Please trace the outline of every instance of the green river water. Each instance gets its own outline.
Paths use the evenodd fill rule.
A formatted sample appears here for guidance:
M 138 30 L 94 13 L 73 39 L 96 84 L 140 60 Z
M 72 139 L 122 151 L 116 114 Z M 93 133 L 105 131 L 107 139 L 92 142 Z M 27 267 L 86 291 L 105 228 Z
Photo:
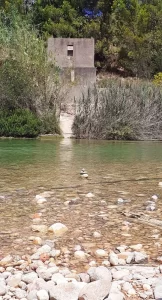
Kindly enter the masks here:
M 162 189 L 158 184 L 162 179 L 162 142 L 116 142 L 43 138 L 39 140 L 0 140 L 0 236 L 1 242 L 0 255 L 3 256 L 9 253 L 17 254 L 32 253 L 34 247 L 29 237 L 33 235 L 40 236 L 44 239 L 54 238 L 50 236 L 32 232 L 31 227 L 33 223 L 32 214 L 42 212 L 41 224 L 51 225 L 56 222 L 63 222 L 69 229 L 65 236 L 56 240 L 56 247 L 66 247 L 73 249 L 75 245 L 80 245 L 90 253 L 90 260 L 94 259 L 93 250 L 99 247 L 106 250 L 122 244 L 128 245 L 142 243 L 146 252 L 150 254 L 152 260 L 161 254 L 162 230 L 127 219 L 123 214 L 124 211 L 133 212 L 143 212 L 157 219 L 162 221 Z M 153 212 L 146 212 L 146 203 L 153 194 L 158 194 L 157 210 Z M 45 191 L 51 192 L 51 196 L 45 204 L 40 205 L 36 204 L 35 196 Z M 86 169 L 89 175 L 89 179 L 82 179 L 79 174 L 82 168 Z M 73 205 L 65 205 L 65 201 L 70 200 L 78 197 L 78 202 Z M 94 231 L 101 231 L 102 237 L 96 240 L 93 236 Z M 118 197 L 129 201 L 122 205 L 117 203 Z M 90 192 L 94 194 L 94 198 L 86 198 L 85 195 Z M 124 221 L 131 221 L 129 229 L 124 225 Z M 71 257 L 71 265 L 76 263 Z

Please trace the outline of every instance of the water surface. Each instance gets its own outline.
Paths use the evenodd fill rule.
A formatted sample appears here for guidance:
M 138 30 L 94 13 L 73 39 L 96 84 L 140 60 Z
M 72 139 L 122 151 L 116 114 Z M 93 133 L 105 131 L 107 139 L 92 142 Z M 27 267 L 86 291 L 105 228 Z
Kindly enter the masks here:
M 41 234 L 33 233 L 31 229 L 33 223 L 32 214 L 42 212 L 41 224 L 51 225 L 56 222 L 62 222 L 70 229 L 64 237 L 56 240 L 56 248 L 68 246 L 68 250 L 79 244 L 90 253 L 90 260 L 94 259 L 93 253 L 95 248 L 101 248 L 107 250 L 121 244 L 129 245 L 138 243 L 142 243 L 146 251 L 150 254 L 152 259 L 161 254 L 157 243 L 162 243 L 161 230 L 137 222 L 129 219 L 122 214 L 126 211 L 143 212 L 160 220 L 162 219 L 162 189 L 157 185 L 162 179 L 162 142 L 118 142 L 57 139 L 46 138 L 39 140 L 0 140 L 0 217 L 1 256 L 10 253 L 32 253 L 34 245 L 29 240 L 30 235 L 41 236 Z M 156 212 L 146 212 L 146 203 L 153 194 L 158 194 L 159 198 Z M 52 192 L 46 204 L 40 205 L 36 203 L 35 196 L 45 191 Z M 79 174 L 82 167 L 87 169 L 89 176 L 88 180 L 80 178 Z M 102 237 L 96 240 L 93 236 L 93 231 L 101 231 Z M 65 201 L 78 198 L 77 204 L 65 205 Z M 129 201 L 121 206 L 116 202 L 119 197 Z M 122 222 L 131 221 L 129 231 Z M 90 192 L 96 196 L 91 199 L 84 196 Z M 54 238 L 51 236 L 42 234 L 43 239 Z M 77 263 L 73 260 L 71 256 L 71 263 Z

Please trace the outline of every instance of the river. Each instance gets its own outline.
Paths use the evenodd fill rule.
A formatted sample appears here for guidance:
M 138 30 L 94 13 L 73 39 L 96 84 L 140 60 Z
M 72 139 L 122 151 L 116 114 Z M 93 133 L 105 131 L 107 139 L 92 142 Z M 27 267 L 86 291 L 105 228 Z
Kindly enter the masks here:
M 34 246 L 28 237 L 33 236 L 40 236 L 44 239 L 50 239 L 54 236 L 35 233 L 30 229 L 33 222 L 33 214 L 42 212 L 41 224 L 51 225 L 57 222 L 65 224 L 69 229 L 65 236 L 56 240 L 56 248 L 65 247 L 72 250 L 75 245 L 80 245 L 90 253 L 92 260 L 94 249 L 99 248 L 106 250 L 124 244 L 128 245 L 142 243 L 151 260 L 162 254 L 160 245 L 162 241 L 161 230 L 129 219 L 123 215 L 123 212 L 143 212 L 159 220 L 162 218 L 162 189 L 158 184 L 162 179 L 162 142 L 125 142 L 74 140 L 70 139 L 43 138 L 39 140 L 20 140 L 8 139 L 0 140 L 0 233 L 1 244 L 0 256 L 10 254 L 32 253 Z M 153 194 L 158 194 L 157 210 L 152 212 L 146 211 L 147 202 Z M 50 192 L 50 196 L 44 204 L 40 205 L 36 204 L 35 196 L 45 191 Z M 86 169 L 89 175 L 88 179 L 81 178 L 79 174 L 82 168 Z M 101 238 L 95 239 L 93 235 L 95 231 L 102 233 Z M 128 201 L 123 204 L 118 204 L 118 197 Z M 68 205 L 64 202 L 78 198 L 73 204 Z M 91 193 L 95 196 L 91 198 L 85 197 L 86 193 Z M 77 263 L 71 259 L 71 265 Z M 125 222 L 130 221 L 129 227 Z

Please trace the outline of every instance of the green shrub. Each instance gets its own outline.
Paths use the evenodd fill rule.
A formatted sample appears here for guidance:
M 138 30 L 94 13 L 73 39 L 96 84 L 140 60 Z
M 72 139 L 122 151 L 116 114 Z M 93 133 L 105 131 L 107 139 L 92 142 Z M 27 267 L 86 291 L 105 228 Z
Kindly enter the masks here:
M 162 85 L 162 72 L 157 73 L 155 76 L 154 74 L 154 78 L 153 83 L 157 85 Z
M 13 111 L 0 111 L 0 136 L 4 136 L 9 137 L 9 136 L 16 137 L 25 137 L 32 138 L 36 137 L 40 134 L 41 126 L 41 121 L 30 111 L 26 109 L 17 109 Z
M 149 82 L 118 80 L 112 79 L 104 83 L 105 88 L 96 88 L 93 90 L 88 90 L 88 92 L 83 94 L 76 106 L 77 110 L 73 125 L 73 134 L 78 138 L 108 139 L 127 140 L 141 140 L 162 139 L 162 88 Z
M 41 118 L 42 123 L 41 126 L 41 133 L 44 134 L 60 134 L 60 129 L 58 121 L 56 116 L 56 112 L 54 110 L 53 112 L 49 112 L 45 114 L 44 113 L 42 117 Z

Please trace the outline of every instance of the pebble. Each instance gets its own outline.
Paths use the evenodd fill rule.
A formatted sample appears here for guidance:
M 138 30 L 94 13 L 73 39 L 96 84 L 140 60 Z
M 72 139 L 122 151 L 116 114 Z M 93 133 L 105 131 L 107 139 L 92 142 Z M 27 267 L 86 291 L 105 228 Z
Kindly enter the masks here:
M 42 197 L 41 197 L 37 200 L 37 204 L 42 204 L 48 201 L 44 198 Z
M 118 265 L 118 258 L 117 253 L 116 255 L 113 251 L 110 253 L 109 260 L 111 265 L 114 266 Z
M 35 272 L 31 272 L 27 274 L 24 274 L 22 277 L 22 281 L 23 281 L 28 284 L 33 282 L 34 280 L 38 278 L 38 276 Z
M 33 231 L 38 232 L 44 233 L 47 232 L 48 227 L 45 225 L 32 225 L 31 227 Z
M 125 269 L 122 270 L 118 271 L 117 271 L 113 273 L 113 278 L 116 280 L 124 279 L 122 278 L 126 276 L 129 275 L 129 270 Z
M 143 245 L 141 244 L 137 244 L 135 245 L 131 245 L 130 248 L 135 251 L 140 251 L 142 249 Z
M 104 257 L 108 256 L 108 254 L 105 250 L 101 249 L 97 249 L 95 252 L 95 255 L 98 257 Z
M 92 282 L 88 284 L 80 291 L 79 295 L 78 300 L 94 300 L 105 299 L 108 294 L 109 294 L 111 286 L 111 281 L 105 280 L 98 280 L 93 282 Z M 72 300 L 71 298 L 70 300 Z
M 99 266 L 101 267 L 91 267 L 90 270 L 89 268 L 87 272 L 90 277 L 91 282 L 92 281 L 101 280 L 107 280 L 111 281 L 112 280 L 112 276 L 110 271 L 105 267 L 103 266 Z
M 80 260 L 86 260 L 87 258 L 86 253 L 83 251 L 75 251 L 74 255 L 75 257 L 76 258 Z
M 38 300 L 49 300 L 49 296 L 46 290 L 41 290 L 37 292 L 37 296 Z
M 136 295 L 136 292 L 134 288 L 132 288 L 128 290 L 128 295 L 132 295 L 130 296 Z
M 101 233 L 95 231 L 93 234 L 93 237 L 96 238 L 100 238 L 102 236 Z
M 66 233 L 68 230 L 68 229 L 64 224 L 60 223 L 56 223 L 52 225 L 48 228 L 48 231 L 53 233 L 55 236 L 59 237 Z
M 143 287 L 143 288 L 145 291 L 149 291 L 151 288 L 152 287 L 148 284 L 144 284 Z
M 159 283 L 155 288 L 154 293 L 155 299 L 159 299 L 158 300 L 162 298 L 162 280 L 160 285 Z
M 87 193 L 85 197 L 89 198 L 93 198 L 94 196 L 94 194 L 90 192 L 88 194 Z
M 12 262 L 13 258 L 11 255 L 9 255 L 7 256 L 0 261 L 0 266 L 5 266 L 10 263 Z
M 0 296 L 4 296 L 6 293 L 6 285 L 5 284 L 0 282 Z

